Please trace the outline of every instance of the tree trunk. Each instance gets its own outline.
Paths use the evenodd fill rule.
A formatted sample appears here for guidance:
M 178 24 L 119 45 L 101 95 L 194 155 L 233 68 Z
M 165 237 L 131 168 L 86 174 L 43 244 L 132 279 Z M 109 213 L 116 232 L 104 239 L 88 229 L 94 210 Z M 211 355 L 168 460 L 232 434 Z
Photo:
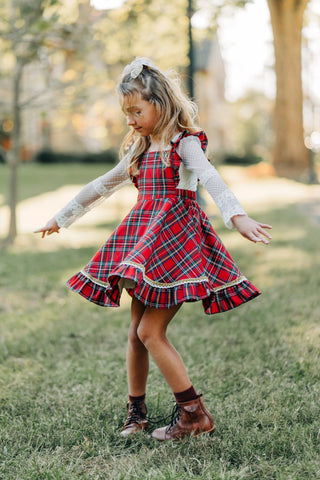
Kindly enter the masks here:
M 192 100 L 194 100 L 194 46 L 193 41 L 192 20 L 192 16 L 194 12 L 193 7 L 193 0 L 188 0 L 187 10 L 188 24 L 188 56 L 189 60 L 188 73 L 188 85 L 189 95 Z
M 6 243 L 11 244 L 13 243 L 17 234 L 17 220 L 16 216 L 17 198 L 18 170 L 20 159 L 20 145 L 21 123 L 20 94 L 23 66 L 21 62 L 17 59 L 14 75 L 13 109 L 13 116 L 14 128 L 12 134 L 12 149 L 8 153 L 8 159 L 10 176 L 9 185 L 9 204 L 10 214 L 9 229 L 6 241 Z
M 275 57 L 276 85 L 277 89 L 276 96 L 274 124 L 275 129 L 274 164 L 277 174 L 283 176 L 307 180 L 309 173 L 309 153 L 304 144 L 303 119 L 303 100 L 301 70 L 301 35 L 303 20 L 303 16 L 308 0 L 267 0 L 270 12 L 273 32 Z

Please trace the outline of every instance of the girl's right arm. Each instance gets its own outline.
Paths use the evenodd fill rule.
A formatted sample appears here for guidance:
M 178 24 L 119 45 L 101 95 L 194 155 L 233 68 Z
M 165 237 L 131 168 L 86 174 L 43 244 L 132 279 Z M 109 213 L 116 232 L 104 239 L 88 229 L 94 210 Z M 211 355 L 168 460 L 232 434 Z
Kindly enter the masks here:
M 42 238 L 47 234 L 58 232 L 61 227 L 66 228 L 83 215 L 94 207 L 104 199 L 112 195 L 113 193 L 124 185 L 132 182 L 127 172 L 127 159 L 125 156 L 113 169 L 89 183 L 66 205 L 50 219 L 45 226 L 35 231 L 35 233 L 42 232 Z
M 178 147 L 178 152 L 187 168 L 196 175 L 213 199 L 218 207 L 227 228 L 231 228 L 235 227 L 244 237 L 253 242 L 262 242 L 268 245 L 271 236 L 265 229 L 272 229 L 270 225 L 258 222 L 248 217 L 246 213 L 233 193 L 225 183 L 213 165 L 209 163 L 202 149 L 201 144 L 198 138 L 194 136 L 189 136 L 182 139 Z

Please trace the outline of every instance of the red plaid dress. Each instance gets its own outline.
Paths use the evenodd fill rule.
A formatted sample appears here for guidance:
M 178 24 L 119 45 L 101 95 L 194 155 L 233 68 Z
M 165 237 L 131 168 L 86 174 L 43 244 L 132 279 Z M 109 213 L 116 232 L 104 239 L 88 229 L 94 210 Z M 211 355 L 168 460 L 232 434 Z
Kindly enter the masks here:
M 119 306 L 122 288 L 126 288 L 129 294 L 136 297 L 149 307 L 166 308 L 187 301 L 202 300 L 205 314 L 212 314 L 232 309 L 257 296 L 261 293 L 243 276 L 210 224 L 209 220 L 196 201 L 196 192 L 178 189 L 180 158 L 176 151 L 178 143 L 184 135 L 191 135 L 186 132 L 172 146 L 170 153 L 170 166 L 166 167 L 161 160 L 159 152 L 145 153 L 142 157 L 139 168 L 140 172 L 133 180 L 139 192 L 137 203 L 84 269 L 69 280 L 68 286 L 90 301 L 102 306 Z M 199 138 L 204 151 L 208 141 L 203 131 L 196 134 Z

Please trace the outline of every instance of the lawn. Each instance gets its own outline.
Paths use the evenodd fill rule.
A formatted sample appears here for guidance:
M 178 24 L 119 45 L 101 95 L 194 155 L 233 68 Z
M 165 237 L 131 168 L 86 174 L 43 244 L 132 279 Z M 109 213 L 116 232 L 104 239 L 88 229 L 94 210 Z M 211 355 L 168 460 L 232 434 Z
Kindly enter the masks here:
M 103 309 L 86 301 L 65 288 L 65 280 L 86 263 L 99 245 L 80 248 L 61 248 L 50 251 L 13 247 L 0 250 L 0 478 L 7 480 L 134 480 L 229 480 L 233 479 L 276 480 L 307 480 L 320 478 L 320 385 L 319 228 L 293 204 L 269 208 L 254 215 L 273 225 L 273 243 L 267 247 L 248 243 L 235 232 L 226 231 L 220 220 L 215 220 L 215 226 L 241 269 L 264 293 L 259 298 L 235 310 L 215 316 L 205 316 L 200 303 L 184 305 L 171 325 L 168 335 L 183 357 L 196 389 L 202 391 L 205 404 L 213 414 L 217 427 L 213 437 L 205 436 L 174 443 L 156 443 L 146 432 L 124 440 L 118 435 L 126 414 L 127 394 L 125 360 L 126 336 L 130 318 L 129 301 L 127 294 L 120 309 Z M 149 415 L 167 415 L 173 406 L 172 397 L 162 377 L 152 362 L 147 394 Z M 21 199 L 49 190 L 49 183 L 39 184 L 39 178 L 25 168 L 21 172 L 22 187 Z M 50 168 L 51 187 L 55 188 L 65 181 L 69 170 L 60 166 Z M 88 170 L 83 165 L 70 182 L 82 183 L 88 179 Z M 93 173 L 93 177 L 101 171 L 100 165 Z M 42 167 L 43 178 L 47 178 L 47 171 Z
M 87 182 L 102 174 L 110 168 L 109 164 L 102 165 L 100 164 L 77 164 L 73 163 L 61 165 L 54 164 L 50 165 L 33 163 L 29 164 L 22 164 L 19 169 L 18 180 L 19 187 L 18 192 L 19 201 L 38 195 L 45 192 L 54 190 L 67 182 L 71 184 L 82 184 Z M 0 163 L 0 193 L 3 195 L 2 202 L 0 194 L 0 204 L 3 203 L 8 194 L 8 178 L 9 174 L 7 166 Z

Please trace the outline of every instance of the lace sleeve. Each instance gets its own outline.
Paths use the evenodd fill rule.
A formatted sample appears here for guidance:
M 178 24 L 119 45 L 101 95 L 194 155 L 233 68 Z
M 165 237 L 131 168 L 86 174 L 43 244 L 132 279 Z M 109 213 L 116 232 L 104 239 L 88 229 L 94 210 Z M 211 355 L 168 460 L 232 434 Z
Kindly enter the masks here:
M 225 224 L 229 229 L 233 228 L 232 217 L 236 215 L 247 215 L 235 196 L 223 180 L 218 172 L 213 165 L 209 163 L 207 158 L 202 150 L 200 140 L 194 136 L 189 136 L 180 140 L 177 151 L 182 160 L 186 168 L 196 174 L 197 177 L 216 203 L 220 211 Z
M 71 224 L 106 198 L 111 195 L 120 188 L 131 181 L 126 169 L 126 157 L 124 157 L 112 170 L 90 182 L 66 205 L 58 213 L 54 215 L 59 227 L 67 228 Z

